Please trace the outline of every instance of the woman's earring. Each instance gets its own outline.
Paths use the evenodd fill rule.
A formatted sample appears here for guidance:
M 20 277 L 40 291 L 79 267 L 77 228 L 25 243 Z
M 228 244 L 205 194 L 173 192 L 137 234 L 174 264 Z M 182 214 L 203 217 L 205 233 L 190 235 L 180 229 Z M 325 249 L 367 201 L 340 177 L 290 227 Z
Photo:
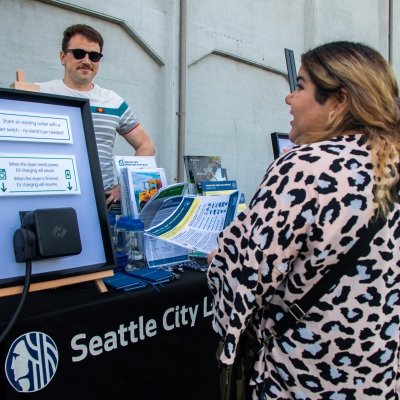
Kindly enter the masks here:
M 331 122 L 332 118 L 332 113 L 333 115 L 334 111 L 331 111 L 329 114 L 328 118 L 328 122 Z

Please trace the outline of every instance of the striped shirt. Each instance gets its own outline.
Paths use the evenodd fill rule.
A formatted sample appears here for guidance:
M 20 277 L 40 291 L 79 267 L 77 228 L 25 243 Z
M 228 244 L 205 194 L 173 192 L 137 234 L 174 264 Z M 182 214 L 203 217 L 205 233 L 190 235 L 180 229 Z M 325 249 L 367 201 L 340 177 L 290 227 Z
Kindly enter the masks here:
M 49 82 L 41 83 L 37 83 L 40 87 L 40 91 L 45 93 L 76 97 L 89 99 L 98 151 L 103 180 L 104 190 L 110 190 L 114 185 L 113 162 L 113 152 L 116 133 L 122 136 L 126 134 L 138 126 L 139 122 L 125 101 L 113 91 L 102 88 L 95 84 L 92 90 L 88 91 L 80 91 L 74 90 L 66 86 L 60 78 Z

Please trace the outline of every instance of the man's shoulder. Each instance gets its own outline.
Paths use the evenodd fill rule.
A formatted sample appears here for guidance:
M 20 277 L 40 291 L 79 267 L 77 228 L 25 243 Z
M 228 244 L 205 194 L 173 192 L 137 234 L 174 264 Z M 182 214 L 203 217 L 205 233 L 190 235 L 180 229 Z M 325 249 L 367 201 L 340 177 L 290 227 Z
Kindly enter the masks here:
M 45 93 L 68 96 L 83 98 L 89 99 L 91 106 L 98 107 L 120 108 L 122 104 L 126 104 L 123 98 L 111 90 L 103 88 L 96 84 L 94 84 L 93 89 L 89 91 L 78 91 L 70 88 L 63 83 L 62 79 L 56 79 L 48 82 L 38 83 L 41 92 Z
M 48 81 L 49 82 L 35 83 L 40 86 L 40 91 L 45 93 L 56 94 L 60 94 L 60 91 L 64 90 L 63 89 L 62 80 L 60 79 L 54 79 L 56 80 Z
M 111 108 L 120 108 L 122 104 L 125 104 L 127 108 L 127 106 L 123 98 L 116 93 L 112 90 L 107 89 L 103 88 L 96 84 L 95 84 L 93 89 L 90 93 L 89 99 L 92 106 L 106 107 Z
M 91 93 L 93 96 L 98 98 L 103 99 L 106 101 L 111 100 L 122 102 L 125 100 L 115 92 L 112 90 L 103 88 L 96 84 L 94 84 L 94 87 L 92 92 Z

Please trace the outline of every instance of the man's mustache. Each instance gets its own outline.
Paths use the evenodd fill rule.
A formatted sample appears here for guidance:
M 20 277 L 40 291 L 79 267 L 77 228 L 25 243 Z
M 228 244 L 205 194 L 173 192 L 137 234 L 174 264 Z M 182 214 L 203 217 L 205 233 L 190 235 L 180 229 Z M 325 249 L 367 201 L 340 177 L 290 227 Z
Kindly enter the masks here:
M 77 69 L 88 69 L 93 70 L 93 67 L 89 64 L 85 64 L 83 63 L 79 65 Z

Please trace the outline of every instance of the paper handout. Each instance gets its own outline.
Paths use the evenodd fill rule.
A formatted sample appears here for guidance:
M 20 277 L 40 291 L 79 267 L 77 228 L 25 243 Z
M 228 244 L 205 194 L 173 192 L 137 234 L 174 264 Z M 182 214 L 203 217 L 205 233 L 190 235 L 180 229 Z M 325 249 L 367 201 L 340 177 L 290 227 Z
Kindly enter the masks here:
M 184 196 L 181 202 L 172 215 L 159 224 L 149 229 L 145 230 L 145 234 L 162 239 L 191 250 L 200 251 L 208 254 L 212 251 L 217 248 L 217 236 L 234 218 L 240 197 L 240 192 L 236 191 L 230 194 L 218 196 L 194 196 L 188 195 Z
M 114 160 L 118 175 L 120 185 L 121 199 L 121 204 L 122 214 L 127 216 L 131 214 L 129 198 L 129 191 L 127 186 L 128 184 L 126 174 L 126 168 L 128 167 L 141 169 L 144 168 L 157 168 L 154 156 L 114 156 Z
M 141 211 L 149 200 L 163 187 L 167 186 L 167 182 L 164 168 L 144 169 L 139 169 L 128 167 L 126 169 L 126 175 L 128 183 L 130 209 L 132 218 L 138 218 Z

